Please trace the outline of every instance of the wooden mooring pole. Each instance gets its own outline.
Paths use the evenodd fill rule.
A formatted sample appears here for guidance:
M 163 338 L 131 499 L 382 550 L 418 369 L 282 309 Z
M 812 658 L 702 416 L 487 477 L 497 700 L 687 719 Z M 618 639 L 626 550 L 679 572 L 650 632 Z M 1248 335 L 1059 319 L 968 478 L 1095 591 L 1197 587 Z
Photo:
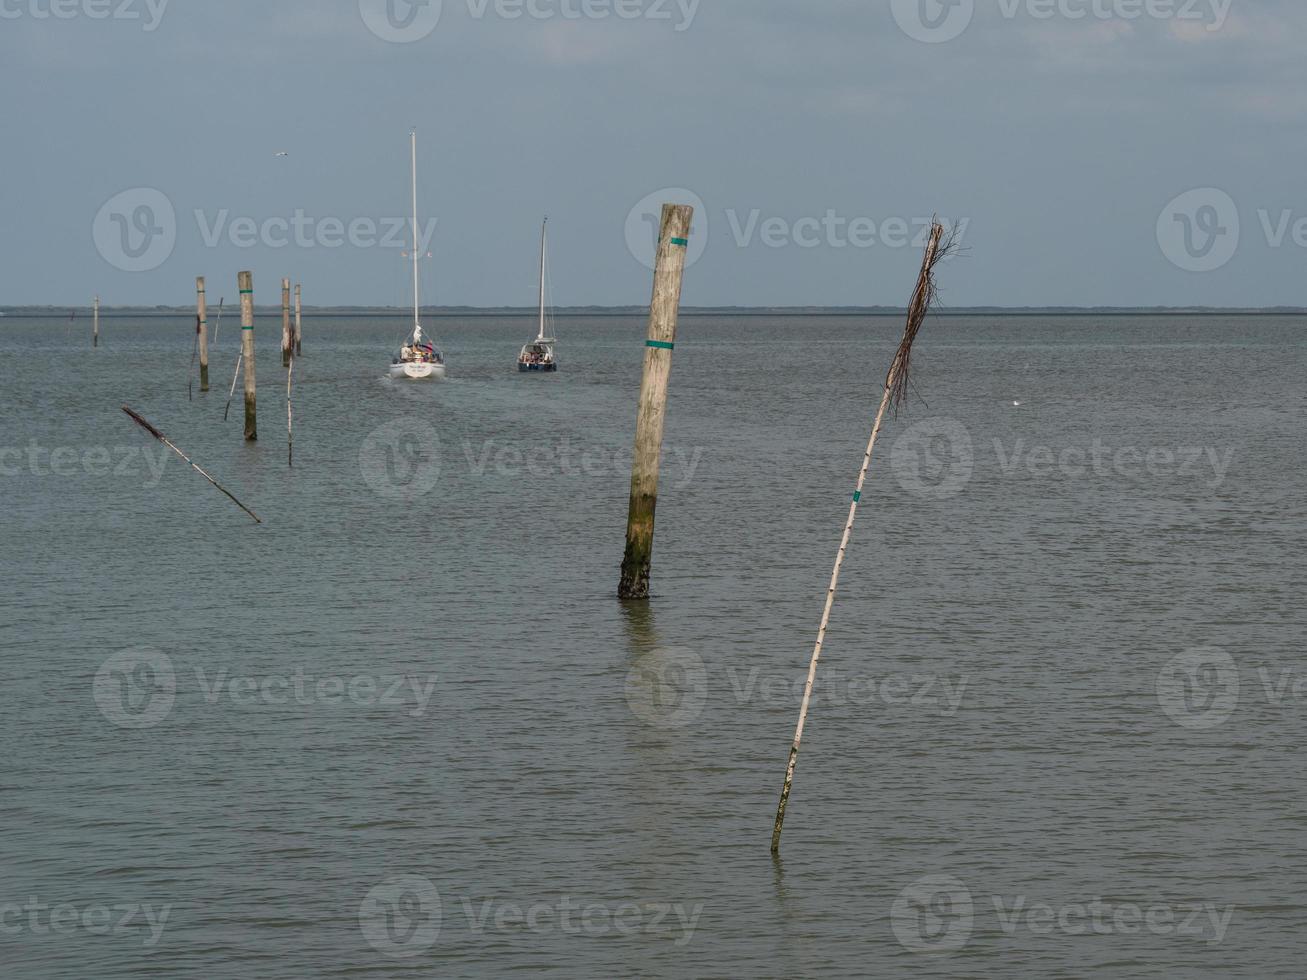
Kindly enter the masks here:
M 242 349 L 241 358 L 244 366 L 245 436 L 246 441 L 257 441 L 254 317 L 253 282 L 251 271 L 238 273 L 238 286 L 240 294 L 242 337 Z
M 207 304 L 205 278 L 201 276 L 196 279 L 197 289 L 197 308 L 198 338 L 200 369 L 200 392 L 209 392 L 209 368 L 208 347 Z
M 302 353 L 302 286 L 299 284 L 295 284 L 295 305 L 294 352 L 297 357 Z
M 100 299 L 97 295 L 94 299 L 93 314 L 93 348 L 98 348 L 99 328 Z
M 283 367 L 289 368 L 293 349 L 293 341 L 291 317 L 291 284 L 289 278 L 283 278 L 282 283 L 282 355 Z
M 636 432 L 626 545 L 618 596 L 623 599 L 646 600 L 650 593 L 650 576 L 660 463 L 668 386 L 676 337 L 682 286 L 693 213 L 691 206 L 668 204 L 663 208 L 658 244 L 653 293 Z

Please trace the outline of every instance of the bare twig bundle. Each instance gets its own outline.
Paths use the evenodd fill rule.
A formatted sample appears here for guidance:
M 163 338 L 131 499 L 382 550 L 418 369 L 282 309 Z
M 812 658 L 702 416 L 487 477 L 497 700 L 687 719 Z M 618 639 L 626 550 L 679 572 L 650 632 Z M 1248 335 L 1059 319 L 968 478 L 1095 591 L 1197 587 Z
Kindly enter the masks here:
M 891 399 L 896 412 L 902 405 L 907 396 L 910 375 L 912 345 L 939 293 L 933 274 L 938 264 L 958 250 L 957 229 L 945 230 L 936 218 L 933 224 L 917 285 L 908 309 L 905 332 L 886 380 L 886 387 L 891 393 Z
M 790 796 L 800 747 L 816 679 L 818 666 L 830 620 L 842 566 L 847 553 L 855 520 L 866 482 L 875 446 L 890 406 L 900 405 L 906 396 L 909 380 L 912 347 L 937 294 L 933 274 L 937 264 L 956 249 L 956 231 L 949 232 L 936 220 L 933 224 L 921 271 L 908 312 L 904 335 L 886 379 L 879 409 L 865 454 L 834 567 L 816 643 L 811 659 L 799 717 L 775 821 L 771 849 L 773 855 L 778 855 L 784 819 Z

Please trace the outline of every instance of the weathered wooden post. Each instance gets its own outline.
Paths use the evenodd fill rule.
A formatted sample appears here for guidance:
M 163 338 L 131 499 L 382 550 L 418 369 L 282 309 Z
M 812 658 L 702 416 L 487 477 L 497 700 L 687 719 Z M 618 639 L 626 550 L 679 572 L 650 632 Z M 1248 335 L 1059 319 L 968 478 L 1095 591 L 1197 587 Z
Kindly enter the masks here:
M 247 441 L 257 441 L 256 404 L 255 349 L 254 334 L 254 307 L 252 273 L 247 271 L 238 273 L 238 286 L 240 294 L 242 334 L 242 348 L 241 357 L 244 367 L 245 435 Z
M 205 277 L 201 276 L 196 279 L 197 287 L 197 314 L 200 369 L 200 392 L 207 392 L 209 388 L 209 369 L 208 346 L 207 313 L 207 303 L 205 283 Z
M 653 293 L 636 432 L 626 546 L 619 591 L 620 599 L 648 599 L 658 484 L 668 385 L 676 336 L 682 285 L 693 212 L 691 206 L 666 204 L 663 209 L 658 244 Z
M 97 295 L 94 299 L 93 318 L 93 348 L 98 348 L 99 324 L 100 299 Z
M 282 283 L 282 355 L 283 367 L 289 368 L 293 347 L 293 343 L 290 307 L 291 285 L 289 278 L 283 278 Z
M 302 353 L 302 286 L 299 284 L 295 284 L 295 316 L 294 339 L 295 355 L 298 356 Z

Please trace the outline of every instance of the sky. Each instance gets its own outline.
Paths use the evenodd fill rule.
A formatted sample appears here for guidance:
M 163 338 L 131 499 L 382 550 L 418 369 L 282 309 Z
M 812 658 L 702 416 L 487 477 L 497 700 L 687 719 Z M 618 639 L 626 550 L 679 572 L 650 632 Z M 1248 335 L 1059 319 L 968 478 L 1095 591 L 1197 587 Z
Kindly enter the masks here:
M 1307 5 L 1298 0 L 425 0 L 0 0 L 1 305 L 173 304 L 192 302 L 195 275 L 208 276 L 210 293 L 235 299 L 237 271 L 253 270 L 258 303 L 277 304 L 283 275 L 303 284 L 306 305 L 403 305 L 408 295 L 409 131 L 418 131 L 423 300 L 438 305 L 529 306 L 535 302 L 540 220 L 550 215 L 550 296 L 557 305 L 647 305 L 655 216 L 664 201 L 697 206 L 683 301 L 692 306 L 904 305 L 912 289 L 924 229 L 933 214 L 959 223 L 964 251 L 939 274 L 944 306 L 1307 305 Z

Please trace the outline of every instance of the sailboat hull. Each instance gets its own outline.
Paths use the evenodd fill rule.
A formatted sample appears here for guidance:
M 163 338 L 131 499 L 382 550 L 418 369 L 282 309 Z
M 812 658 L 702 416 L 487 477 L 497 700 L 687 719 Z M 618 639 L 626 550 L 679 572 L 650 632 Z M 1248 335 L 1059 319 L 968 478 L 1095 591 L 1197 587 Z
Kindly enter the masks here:
M 446 369 L 444 365 L 427 363 L 401 363 L 390 365 L 390 377 L 401 380 L 443 380 L 446 376 Z
M 559 371 L 557 363 L 551 364 L 528 364 L 519 362 L 518 369 L 520 373 L 551 373 Z

